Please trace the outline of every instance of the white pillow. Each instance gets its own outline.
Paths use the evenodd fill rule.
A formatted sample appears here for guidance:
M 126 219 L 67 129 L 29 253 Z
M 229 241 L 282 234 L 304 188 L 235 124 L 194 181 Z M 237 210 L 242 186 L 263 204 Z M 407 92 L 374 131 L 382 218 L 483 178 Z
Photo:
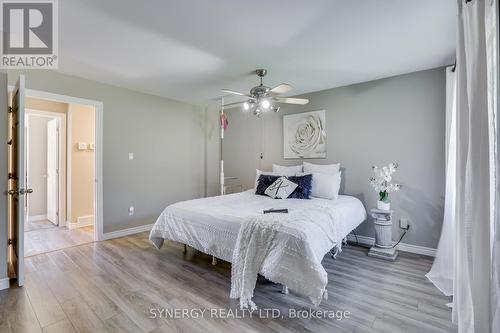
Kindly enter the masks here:
M 303 162 L 304 173 L 309 174 L 316 173 L 320 173 L 325 174 L 334 175 L 340 171 L 340 163 L 326 165 L 314 164 L 307 162 Z
M 337 172 L 337 173 L 333 175 L 322 173 L 312 173 L 312 183 L 311 196 L 321 198 L 333 200 L 334 199 L 338 199 L 338 195 L 340 187 L 341 179 L 341 172 Z
M 281 176 L 281 174 L 279 174 L 272 172 L 262 171 L 258 169 L 256 169 L 256 176 L 254 184 L 254 189 L 257 189 L 258 184 L 258 180 L 261 174 L 262 175 L 268 175 Z
M 285 177 L 280 177 L 267 188 L 264 193 L 270 197 L 274 199 L 278 198 L 279 199 L 284 199 L 288 198 L 297 187 L 298 186 L 296 183 L 292 182 Z
M 303 169 L 302 165 L 292 166 L 284 166 L 273 164 L 273 173 L 274 173 L 285 176 L 293 176 L 303 171 Z

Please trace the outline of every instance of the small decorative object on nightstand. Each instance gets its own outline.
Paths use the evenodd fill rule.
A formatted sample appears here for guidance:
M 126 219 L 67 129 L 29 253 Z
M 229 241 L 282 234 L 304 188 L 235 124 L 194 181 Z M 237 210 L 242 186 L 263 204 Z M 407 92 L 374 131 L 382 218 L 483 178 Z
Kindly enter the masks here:
M 398 254 L 397 250 L 393 247 L 392 242 L 392 215 L 393 211 L 389 210 L 371 209 L 371 215 L 374 220 L 375 236 L 375 244 L 371 248 L 368 254 L 369 256 L 392 261 L 396 259 Z
M 381 210 L 390 210 L 390 204 L 389 193 L 397 191 L 402 187 L 398 184 L 391 183 L 392 179 L 392 174 L 396 172 L 398 165 L 397 163 L 390 163 L 389 165 L 382 167 L 372 166 L 374 177 L 370 177 L 370 184 L 379 195 L 379 200 L 377 203 L 377 208 Z

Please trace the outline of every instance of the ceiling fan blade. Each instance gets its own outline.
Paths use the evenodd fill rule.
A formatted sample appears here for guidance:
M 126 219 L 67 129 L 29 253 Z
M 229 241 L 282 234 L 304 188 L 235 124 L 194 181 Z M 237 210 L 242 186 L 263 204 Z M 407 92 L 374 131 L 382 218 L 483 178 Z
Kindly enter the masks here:
M 309 103 L 309 101 L 308 99 L 298 98 L 278 98 L 276 99 L 279 103 L 292 104 L 304 105 Z
M 293 87 L 288 84 L 284 83 L 283 83 L 279 85 L 270 90 L 270 92 L 277 94 L 283 94 L 293 89 Z
M 251 97 L 247 94 L 235 91 L 228 89 L 222 89 L 222 93 L 223 92 L 235 95 L 243 96 L 247 96 Z
M 222 105 L 224 106 L 222 107 L 229 108 L 233 108 L 244 104 L 246 102 L 244 101 L 240 101 L 242 102 L 236 102 Z

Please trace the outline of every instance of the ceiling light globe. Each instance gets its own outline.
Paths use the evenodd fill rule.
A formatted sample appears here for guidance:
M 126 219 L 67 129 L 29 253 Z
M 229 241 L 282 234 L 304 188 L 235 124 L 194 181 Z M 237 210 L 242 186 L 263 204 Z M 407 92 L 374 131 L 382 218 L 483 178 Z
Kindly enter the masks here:
M 268 109 L 270 106 L 270 102 L 267 100 L 265 99 L 261 101 L 261 107 L 264 109 Z
M 243 104 L 243 108 L 246 112 L 247 111 L 250 109 L 250 106 L 248 102 L 244 102 Z

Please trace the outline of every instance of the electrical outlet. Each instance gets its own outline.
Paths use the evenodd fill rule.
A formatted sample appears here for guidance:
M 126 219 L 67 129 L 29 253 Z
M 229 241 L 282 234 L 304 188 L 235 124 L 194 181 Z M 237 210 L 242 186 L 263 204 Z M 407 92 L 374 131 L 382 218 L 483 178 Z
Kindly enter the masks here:
M 130 206 L 128 210 L 130 216 L 134 215 L 135 210 L 134 207 L 135 206 Z
M 400 218 L 400 228 L 403 229 L 407 230 L 408 228 L 408 219 L 406 218 Z
M 128 156 L 129 158 L 129 160 L 134 160 L 134 153 L 133 152 L 129 152 Z

